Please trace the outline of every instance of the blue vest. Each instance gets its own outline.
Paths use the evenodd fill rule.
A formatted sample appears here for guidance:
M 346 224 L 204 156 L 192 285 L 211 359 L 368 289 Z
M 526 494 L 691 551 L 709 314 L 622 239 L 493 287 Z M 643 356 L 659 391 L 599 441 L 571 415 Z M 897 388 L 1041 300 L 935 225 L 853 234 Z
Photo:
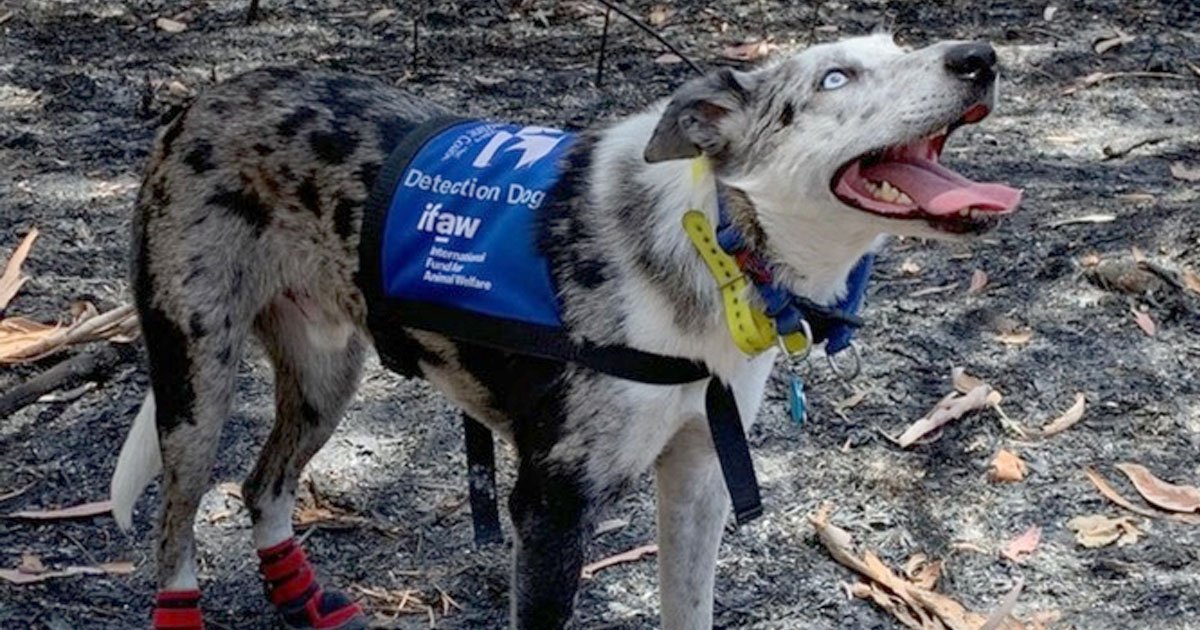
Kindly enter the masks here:
M 537 213 L 550 203 L 550 195 L 560 176 L 560 162 L 574 140 L 573 135 L 556 129 L 473 120 L 454 123 L 426 139 L 394 181 L 380 245 L 382 293 L 385 298 L 451 307 L 502 319 L 560 328 L 559 306 L 547 262 L 537 249 Z

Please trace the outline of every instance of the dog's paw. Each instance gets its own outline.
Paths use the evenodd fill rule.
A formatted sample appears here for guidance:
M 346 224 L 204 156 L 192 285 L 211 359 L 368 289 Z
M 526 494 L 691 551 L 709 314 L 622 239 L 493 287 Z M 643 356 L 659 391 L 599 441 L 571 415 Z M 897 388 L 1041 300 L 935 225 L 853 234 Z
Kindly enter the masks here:
M 340 591 L 321 588 L 303 550 L 293 538 L 277 545 L 258 552 L 261 562 L 260 570 L 264 578 L 268 597 L 278 610 L 285 627 L 291 630 L 357 630 L 367 627 L 367 619 L 361 607 L 348 596 Z

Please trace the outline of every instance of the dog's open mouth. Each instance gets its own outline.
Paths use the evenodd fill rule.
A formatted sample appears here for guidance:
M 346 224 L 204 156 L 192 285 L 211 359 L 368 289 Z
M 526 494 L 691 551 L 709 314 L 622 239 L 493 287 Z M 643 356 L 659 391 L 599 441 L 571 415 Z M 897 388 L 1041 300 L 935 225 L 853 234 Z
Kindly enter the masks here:
M 889 218 L 923 220 L 936 229 L 953 234 L 980 233 L 993 227 L 1000 217 L 1015 210 L 1022 196 L 1021 191 L 998 183 L 981 183 L 973 181 L 941 165 L 939 159 L 947 136 L 960 126 L 980 122 L 989 112 L 987 105 L 977 104 L 969 109 L 958 121 L 931 134 L 903 145 L 887 147 L 859 156 L 839 169 L 831 186 L 832 191 L 844 203 L 861 210 Z

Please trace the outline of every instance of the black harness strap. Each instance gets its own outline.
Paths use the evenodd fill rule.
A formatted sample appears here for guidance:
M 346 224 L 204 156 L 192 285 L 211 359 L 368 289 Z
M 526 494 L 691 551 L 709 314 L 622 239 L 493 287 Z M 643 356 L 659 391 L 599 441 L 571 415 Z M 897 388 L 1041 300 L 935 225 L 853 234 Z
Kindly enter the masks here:
M 468 470 L 469 496 L 476 545 L 480 546 L 503 541 L 497 505 L 497 491 L 495 475 L 495 462 L 493 437 L 491 431 L 465 413 L 462 413 Z
M 725 482 L 732 500 L 734 512 L 738 525 L 742 525 L 762 515 L 763 511 L 758 482 L 732 389 L 713 377 L 709 382 L 706 392 L 706 414 Z

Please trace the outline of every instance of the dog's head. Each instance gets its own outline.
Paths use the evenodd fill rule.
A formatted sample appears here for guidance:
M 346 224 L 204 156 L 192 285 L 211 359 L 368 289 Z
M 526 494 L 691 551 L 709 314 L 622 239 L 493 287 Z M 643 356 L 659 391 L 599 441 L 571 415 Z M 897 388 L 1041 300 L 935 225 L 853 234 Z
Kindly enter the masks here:
M 995 107 L 996 55 L 987 43 L 944 42 L 914 51 L 901 50 L 889 36 L 875 35 L 815 46 L 774 64 L 748 72 L 721 70 L 685 84 L 674 94 L 644 152 L 650 162 L 708 155 L 718 179 L 746 193 L 766 234 L 782 239 L 817 224 L 836 225 L 857 233 L 944 237 L 985 232 L 1020 203 L 1021 191 L 999 184 L 974 182 L 938 163 L 947 136 L 960 126 L 979 122 Z

